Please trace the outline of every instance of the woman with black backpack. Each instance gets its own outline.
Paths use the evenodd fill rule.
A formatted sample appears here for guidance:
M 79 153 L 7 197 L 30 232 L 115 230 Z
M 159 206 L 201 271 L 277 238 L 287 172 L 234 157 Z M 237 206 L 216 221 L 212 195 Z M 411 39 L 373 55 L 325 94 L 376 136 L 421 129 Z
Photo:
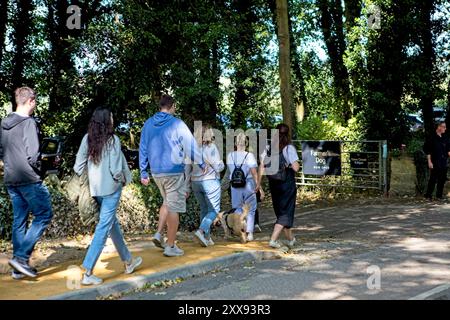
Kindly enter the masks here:
M 272 163 L 276 168 L 271 167 L 267 174 L 272 200 L 274 210 L 277 218 L 269 244 L 273 249 L 282 247 L 278 240 L 279 236 L 283 230 L 288 241 L 287 246 L 291 249 L 295 244 L 296 240 L 291 231 L 293 224 L 295 209 L 297 190 L 295 182 L 295 173 L 300 170 L 299 159 L 296 148 L 291 143 L 289 128 L 286 124 L 280 124 L 276 127 L 277 131 L 278 139 L 272 139 L 272 143 L 267 147 L 261 156 L 261 163 L 259 169 L 259 178 L 260 180 L 265 171 Z
M 236 151 L 230 153 L 227 157 L 227 164 L 230 174 L 231 195 L 232 207 L 235 208 L 241 208 L 245 204 L 250 204 L 250 209 L 247 218 L 247 241 L 253 241 L 255 213 L 257 206 L 257 200 L 256 195 L 258 183 L 258 174 L 257 169 L 258 167 L 255 156 L 251 153 L 246 151 L 247 143 L 247 136 L 243 133 L 239 133 L 236 138 Z

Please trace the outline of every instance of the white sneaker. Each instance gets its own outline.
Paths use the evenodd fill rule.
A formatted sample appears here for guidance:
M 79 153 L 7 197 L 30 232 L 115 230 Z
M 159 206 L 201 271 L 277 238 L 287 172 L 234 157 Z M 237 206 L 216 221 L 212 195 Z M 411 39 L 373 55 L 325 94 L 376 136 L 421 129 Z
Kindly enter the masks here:
M 135 257 L 137 258 L 133 258 L 130 264 L 126 263 L 125 266 L 125 274 L 130 274 L 134 272 L 136 268 L 140 266 L 141 265 L 143 260 L 142 259 L 141 257 Z
M 163 254 L 168 257 L 180 256 L 184 255 L 184 251 L 182 249 L 178 248 L 176 244 L 175 243 L 173 247 L 171 247 L 168 245 L 167 244 L 165 248 Z
M 81 284 L 86 286 L 93 285 L 98 285 L 102 283 L 103 281 L 103 280 L 99 278 L 94 275 L 93 274 L 89 276 L 85 273 L 83 275 L 83 280 L 82 278 Z
M 155 233 L 152 239 L 152 240 L 156 247 L 158 247 L 164 249 L 165 246 L 163 237 L 161 235 L 158 231 L 157 233 Z
M 254 240 L 253 233 L 248 233 L 247 237 L 247 241 L 253 241 Z
M 26 277 L 26 275 L 15 270 L 13 270 L 11 274 L 11 277 L 15 280 L 20 280 Z
M 204 234 L 199 230 L 197 230 L 194 234 L 199 241 L 200 243 L 203 247 L 207 247 L 208 246 L 208 242 L 204 236 Z
M 270 247 L 278 249 L 281 248 L 282 245 L 276 240 L 274 241 L 275 240 L 270 240 L 269 245 Z
M 292 249 L 295 245 L 296 243 L 296 239 L 294 236 L 293 239 L 291 241 L 287 241 L 286 244 L 288 247 L 288 248 Z
M 208 246 L 211 246 L 215 245 L 215 244 L 212 239 L 211 237 L 207 240 L 208 242 Z

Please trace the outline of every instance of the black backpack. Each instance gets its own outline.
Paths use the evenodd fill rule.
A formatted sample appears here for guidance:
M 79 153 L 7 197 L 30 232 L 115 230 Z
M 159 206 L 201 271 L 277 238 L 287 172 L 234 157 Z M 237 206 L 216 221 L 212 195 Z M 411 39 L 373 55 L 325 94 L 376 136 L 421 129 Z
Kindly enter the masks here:
M 244 188 L 246 185 L 246 179 L 247 177 L 242 169 L 242 165 L 244 164 L 246 159 L 248 155 L 248 152 L 240 166 L 237 166 L 235 162 L 233 161 L 235 168 L 232 173 L 230 181 L 232 187 L 235 188 Z
M 284 156 L 282 150 L 279 153 L 279 160 L 278 162 L 279 166 L 277 171 L 275 174 L 269 175 L 267 177 L 272 180 L 281 181 L 286 181 L 287 177 L 287 172 L 289 165 Z M 270 147 L 267 152 L 267 156 L 271 157 L 271 152 Z

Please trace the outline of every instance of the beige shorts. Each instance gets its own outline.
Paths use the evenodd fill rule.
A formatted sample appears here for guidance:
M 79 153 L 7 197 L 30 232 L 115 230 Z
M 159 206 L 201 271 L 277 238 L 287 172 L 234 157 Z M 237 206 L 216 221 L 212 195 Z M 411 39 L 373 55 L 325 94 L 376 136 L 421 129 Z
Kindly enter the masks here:
M 163 198 L 163 204 L 168 206 L 169 211 L 173 213 L 182 213 L 186 212 L 186 193 L 185 178 L 184 174 L 179 174 L 181 175 L 177 175 L 158 177 L 153 177 L 155 182 L 158 187 Z

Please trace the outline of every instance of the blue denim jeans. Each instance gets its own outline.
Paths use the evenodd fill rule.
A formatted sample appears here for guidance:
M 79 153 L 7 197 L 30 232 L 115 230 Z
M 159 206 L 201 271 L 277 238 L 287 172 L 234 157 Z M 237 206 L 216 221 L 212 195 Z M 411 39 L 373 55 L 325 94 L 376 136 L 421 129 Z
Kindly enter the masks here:
M 116 215 L 116 211 L 120 200 L 122 188 L 121 187 L 114 193 L 107 196 L 95 197 L 100 206 L 100 212 L 99 221 L 96 227 L 93 239 L 88 249 L 82 266 L 88 271 L 92 272 L 102 252 L 108 236 L 110 236 L 116 249 L 121 257 L 122 261 L 127 262 L 131 260 L 131 255 L 125 243 L 121 229 Z
M 46 187 L 41 182 L 20 186 L 6 186 L 11 199 L 13 208 L 13 224 L 12 229 L 13 251 L 13 256 L 24 262 L 28 262 L 36 244 L 50 223 L 53 215 L 52 210 L 50 193 Z M 30 211 L 34 218 L 30 227 L 27 228 Z
M 201 223 L 200 228 L 204 233 L 206 238 L 210 238 L 210 227 L 220 210 L 221 194 L 221 186 L 219 180 L 213 179 L 214 180 L 194 181 L 192 183 L 192 189 L 194 194 L 200 205 L 200 213 Z

